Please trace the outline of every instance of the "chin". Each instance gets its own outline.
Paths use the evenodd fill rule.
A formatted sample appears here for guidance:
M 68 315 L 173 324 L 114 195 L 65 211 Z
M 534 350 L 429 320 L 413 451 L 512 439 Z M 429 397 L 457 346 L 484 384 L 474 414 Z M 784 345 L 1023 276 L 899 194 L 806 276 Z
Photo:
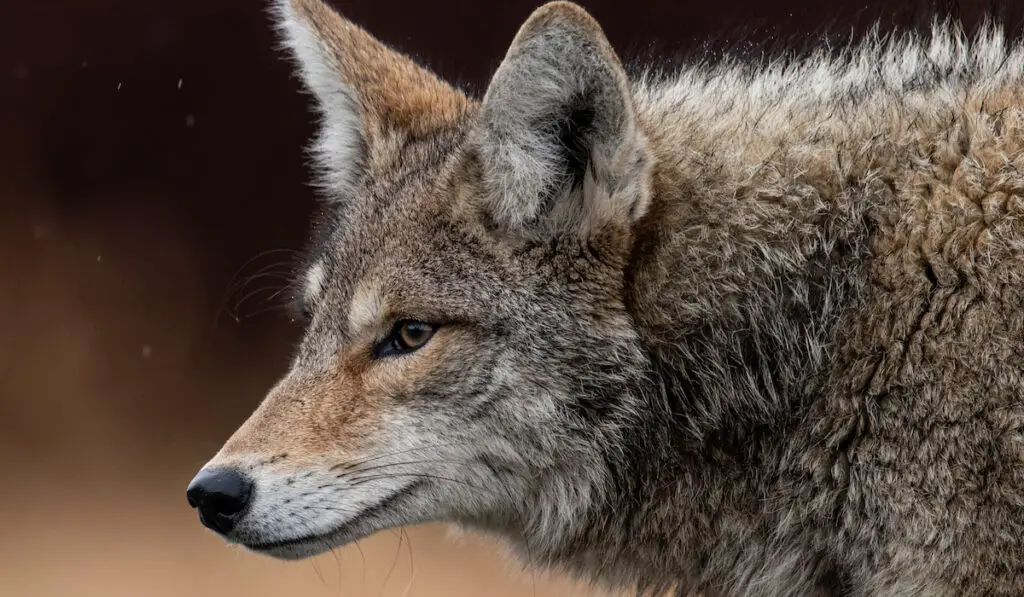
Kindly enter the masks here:
M 264 534 L 247 536 L 243 539 L 228 539 L 252 552 L 281 560 L 294 561 L 313 557 L 348 545 L 377 532 L 392 527 L 393 525 L 370 524 L 370 521 L 354 520 L 350 523 L 344 524 L 337 528 L 303 536 L 284 538 L 278 538 Z
M 320 541 L 311 541 L 309 542 L 301 542 L 280 546 L 265 547 L 259 546 L 244 546 L 250 551 L 254 553 L 285 561 L 296 561 L 314 557 L 345 545 L 334 545 Z

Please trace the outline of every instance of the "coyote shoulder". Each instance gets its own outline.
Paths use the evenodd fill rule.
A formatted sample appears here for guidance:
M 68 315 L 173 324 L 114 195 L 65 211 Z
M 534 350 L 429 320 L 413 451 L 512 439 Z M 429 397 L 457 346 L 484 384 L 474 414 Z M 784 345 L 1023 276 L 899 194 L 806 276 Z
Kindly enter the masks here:
M 536 10 L 521 27 L 482 98 L 465 94 L 345 19 L 321 0 L 276 0 L 274 18 L 322 120 L 314 151 L 325 212 L 294 292 L 308 323 L 290 370 L 192 482 L 187 493 L 205 525 L 251 550 L 281 558 L 302 558 L 395 526 L 443 520 L 505 537 L 533 565 L 562 569 L 596 585 L 651 594 L 787 597 L 1024 596 L 1024 47 L 1003 37 L 994 25 L 970 36 L 954 25 L 936 25 L 929 34 L 870 38 L 841 51 L 755 64 L 725 60 L 629 78 L 598 24 L 578 5 L 555 1 Z

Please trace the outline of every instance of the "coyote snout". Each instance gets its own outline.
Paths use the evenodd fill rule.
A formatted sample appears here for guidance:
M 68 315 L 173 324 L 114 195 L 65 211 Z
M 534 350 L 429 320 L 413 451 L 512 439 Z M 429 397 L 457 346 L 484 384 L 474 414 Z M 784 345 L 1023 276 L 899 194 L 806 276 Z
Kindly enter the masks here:
M 395 363 L 370 363 L 372 349 L 357 343 L 352 349 L 335 352 L 326 342 L 305 343 L 290 374 L 277 384 L 260 406 L 198 474 L 187 489 L 188 497 L 205 525 L 230 540 L 257 551 L 284 558 L 304 557 L 397 524 L 410 524 L 443 515 L 426 496 L 444 487 L 425 488 L 425 480 L 472 484 L 472 463 L 462 465 L 457 454 L 446 450 L 432 434 L 406 424 L 417 419 L 395 400 Z M 427 373 L 430 359 L 443 355 L 444 345 L 452 340 L 450 333 L 439 333 L 430 347 L 422 346 L 416 355 L 422 372 Z M 425 341 L 425 336 L 405 329 L 403 342 Z M 457 490 L 444 494 L 447 503 L 458 503 Z

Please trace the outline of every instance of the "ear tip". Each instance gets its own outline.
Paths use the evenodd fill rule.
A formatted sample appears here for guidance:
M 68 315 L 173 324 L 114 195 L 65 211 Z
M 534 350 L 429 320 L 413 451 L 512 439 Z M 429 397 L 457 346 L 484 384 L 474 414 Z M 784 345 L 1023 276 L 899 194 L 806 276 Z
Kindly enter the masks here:
M 300 40 L 310 41 L 331 39 L 337 42 L 344 41 L 351 43 L 361 37 L 372 37 L 340 12 L 327 0 L 264 0 L 267 4 L 273 28 L 283 40 L 284 47 L 294 51 L 297 45 L 303 45 Z
M 552 0 L 543 4 L 533 11 L 533 15 L 539 15 L 560 13 L 567 15 L 578 15 L 590 18 L 590 16 L 586 9 L 577 3 L 570 0 Z
M 602 28 L 598 22 L 586 9 L 572 1 L 564 0 L 555 0 L 546 3 L 534 10 L 521 27 L 519 37 L 525 37 L 537 32 L 553 27 L 568 27 L 580 31 L 587 37 L 595 39 L 604 39 L 605 35 Z
M 279 18 L 297 15 L 301 10 L 302 0 L 265 0 L 271 12 Z
M 544 26 L 557 23 L 571 25 L 592 31 L 601 31 L 601 26 L 597 24 L 597 19 L 581 5 L 567 0 L 555 0 L 542 5 L 529 15 L 525 25 Z
M 342 18 L 341 14 L 329 3 L 324 0 L 265 0 L 269 6 L 269 11 L 279 23 L 294 20 L 308 21 L 325 18 L 329 19 Z
M 313 7 L 318 7 L 323 8 L 328 6 L 324 0 L 268 0 L 275 8 L 292 12 L 299 12 L 306 11 Z

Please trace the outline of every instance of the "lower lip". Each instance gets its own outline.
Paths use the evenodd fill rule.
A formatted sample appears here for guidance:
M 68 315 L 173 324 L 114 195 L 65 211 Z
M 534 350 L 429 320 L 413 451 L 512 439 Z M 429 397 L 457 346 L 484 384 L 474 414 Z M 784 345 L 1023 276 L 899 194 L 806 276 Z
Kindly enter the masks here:
M 424 480 L 417 480 L 377 504 L 366 509 L 345 523 L 325 533 L 273 542 L 257 544 L 242 543 L 247 548 L 256 552 L 276 553 L 290 548 L 304 546 L 314 542 L 323 542 L 330 537 L 337 537 L 363 520 L 385 509 L 399 499 L 410 494 L 423 484 Z M 336 547 L 356 539 L 352 538 L 337 542 Z

